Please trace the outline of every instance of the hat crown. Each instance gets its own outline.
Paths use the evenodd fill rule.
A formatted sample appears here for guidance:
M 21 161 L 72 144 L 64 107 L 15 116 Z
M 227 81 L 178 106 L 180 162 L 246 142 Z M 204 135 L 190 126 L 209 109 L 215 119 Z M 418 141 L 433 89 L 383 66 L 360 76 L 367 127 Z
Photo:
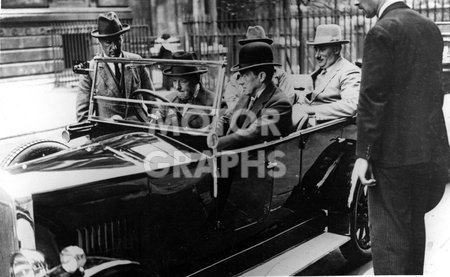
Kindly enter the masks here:
M 130 29 L 130 26 L 126 24 L 122 24 L 119 19 L 116 13 L 112 12 L 107 13 L 99 15 L 97 20 L 98 28 L 91 33 L 92 36 L 99 38 L 114 37 L 122 34 Z
M 206 72 L 206 70 L 199 70 L 196 66 L 180 65 L 175 65 L 170 68 L 169 69 L 164 71 L 165 76 L 166 75 L 175 76 L 181 76 L 193 74 L 201 74 Z M 196 60 L 197 58 L 196 54 L 192 52 L 188 52 L 180 51 L 181 52 L 176 52 L 172 54 L 172 58 L 178 60 Z
M 324 24 L 317 26 L 315 38 L 314 40 L 311 44 L 317 45 L 320 44 L 344 43 L 348 43 L 348 41 L 342 39 L 342 35 L 340 26 L 335 24 Z
M 247 30 L 246 37 L 248 39 L 256 39 L 267 38 L 265 31 L 262 27 L 257 25 L 258 26 L 249 26 Z
M 259 42 L 252 42 L 247 44 L 242 47 L 239 53 L 239 64 L 243 67 L 266 63 L 273 63 L 273 53 L 271 47 L 267 43 Z
M 113 12 L 108 12 L 108 13 L 100 15 L 98 18 L 98 28 L 99 34 L 104 35 L 109 35 L 114 34 L 122 30 L 124 28 L 123 27 L 117 15 Z
M 258 25 L 254 26 L 249 26 L 247 30 L 246 37 L 245 39 L 242 39 L 237 42 L 242 45 L 243 45 L 250 42 L 260 41 L 265 42 L 269 44 L 273 44 L 273 40 L 267 37 L 264 28 L 261 26 Z

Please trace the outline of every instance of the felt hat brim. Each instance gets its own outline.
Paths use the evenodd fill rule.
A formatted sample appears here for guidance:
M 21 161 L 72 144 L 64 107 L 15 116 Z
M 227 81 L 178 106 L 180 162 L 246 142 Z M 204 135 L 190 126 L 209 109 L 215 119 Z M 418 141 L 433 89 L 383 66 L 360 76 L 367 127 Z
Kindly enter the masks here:
M 272 62 L 270 63 L 261 63 L 248 65 L 242 64 L 237 64 L 233 66 L 230 70 L 232 71 L 230 72 L 236 72 L 241 71 L 252 68 L 262 66 L 269 65 L 276 66 L 280 66 L 282 65 L 278 63 L 274 63 Z
M 240 45 L 244 45 L 248 43 L 254 42 L 258 42 L 258 41 L 267 43 L 267 44 L 271 45 L 273 42 L 273 40 L 269 38 L 257 38 L 253 39 L 244 39 L 238 40 L 238 42 Z
M 122 26 L 122 30 L 119 31 L 115 33 L 109 34 L 99 34 L 99 30 L 98 29 L 91 32 L 91 36 L 98 38 L 104 38 L 117 36 L 122 34 L 130 30 L 131 26 L 127 24 L 123 24 Z
M 193 71 L 186 72 L 180 73 L 174 73 L 172 72 L 172 68 L 168 68 L 168 69 L 163 70 L 163 75 L 173 77 L 177 77 L 189 75 L 198 74 L 203 74 L 207 72 L 207 70 L 205 69 L 201 69 Z
M 320 45 L 324 45 L 341 44 L 346 44 L 350 42 L 349 40 L 339 40 L 337 41 L 329 41 L 323 42 L 317 41 L 310 41 L 306 42 L 308 46 L 309 45 L 315 46 Z

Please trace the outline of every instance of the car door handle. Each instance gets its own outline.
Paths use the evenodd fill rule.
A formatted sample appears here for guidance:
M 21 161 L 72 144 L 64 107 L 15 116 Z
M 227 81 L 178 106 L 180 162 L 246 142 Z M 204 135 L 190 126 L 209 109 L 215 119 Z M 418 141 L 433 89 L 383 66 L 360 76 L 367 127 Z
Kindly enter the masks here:
M 272 169 L 278 166 L 278 163 L 276 162 L 269 162 L 271 161 L 267 162 L 267 169 Z

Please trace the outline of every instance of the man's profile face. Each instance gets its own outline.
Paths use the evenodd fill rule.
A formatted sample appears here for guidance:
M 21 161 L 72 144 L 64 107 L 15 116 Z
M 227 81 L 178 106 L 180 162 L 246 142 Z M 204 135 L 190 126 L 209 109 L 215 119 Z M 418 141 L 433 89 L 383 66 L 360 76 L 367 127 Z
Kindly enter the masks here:
M 261 87 L 262 83 L 258 75 L 262 73 L 260 73 L 257 75 L 252 71 L 246 70 L 248 71 L 243 71 L 239 72 L 238 84 L 242 87 L 244 95 L 253 96 L 254 93 Z
M 373 18 L 377 13 L 379 2 L 381 0 L 356 0 L 355 3 L 356 6 L 361 10 L 363 10 L 363 12 L 366 18 Z
M 193 79 L 194 78 L 188 76 L 184 76 L 182 77 L 172 77 L 172 79 L 173 87 L 176 89 L 178 98 L 182 100 L 186 100 L 190 98 L 194 93 L 196 88 L 196 84 Z
M 325 69 L 329 67 L 334 64 L 339 57 L 339 52 L 336 48 L 336 46 L 330 45 L 318 45 L 314 47 L 315 51 L 315 55 L 316 61 L 317 61 L 320 68 Z
M 122 36 L 115 36 L 117 37 L 99 38 L 99 40 L 100 44 L 105 55 L 109 57 L 119 57 L 121 52 L 122 40 L 123 42 Z

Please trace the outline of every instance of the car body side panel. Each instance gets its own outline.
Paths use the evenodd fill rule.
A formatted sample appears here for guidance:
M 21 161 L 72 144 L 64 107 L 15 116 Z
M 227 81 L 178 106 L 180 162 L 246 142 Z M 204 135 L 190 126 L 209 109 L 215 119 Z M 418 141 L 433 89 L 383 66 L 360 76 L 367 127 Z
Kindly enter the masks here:
M 301 167 L 301 159 L 302 155 L 300 147 L 301 141 L 300 136 L 275 146 L 274 152 L 273 156 L 276 164 L 276 174 L 281 175 L 274 179 L 274 186 L 271 206 L 271 210 L 282 208 L 286 201 L 291 195 L 294 187 L 298 185 L 300 181 Z
M 0 276 L 9 276 L 10 261 L 11 253 L 14 253 L 18 248 L 17 240 L 15 236 L 16 233 L 14 228 L 15 224 L 15 211 L 14 204 L 12 200 L 8 194 L 0 187 L 0 220 L 1 224 L 0 233 Z
M 309 135 L 306 140 L 306 144 L 303 153 L 303 160 L 302 169 L 303 167 L 301 187 L 310 199 L 314 198 L 312 201 L 316 206 L 323 209 L 345 211 L 346 207 L 349 190 L 348 183 L 350 176 L 348 176 L 348 167 L 355 155 L 355 141 L 354 124 L 342 126 L 336 129 L 325 130 Z M 346 137 L 342 137 L 345 133 Z

